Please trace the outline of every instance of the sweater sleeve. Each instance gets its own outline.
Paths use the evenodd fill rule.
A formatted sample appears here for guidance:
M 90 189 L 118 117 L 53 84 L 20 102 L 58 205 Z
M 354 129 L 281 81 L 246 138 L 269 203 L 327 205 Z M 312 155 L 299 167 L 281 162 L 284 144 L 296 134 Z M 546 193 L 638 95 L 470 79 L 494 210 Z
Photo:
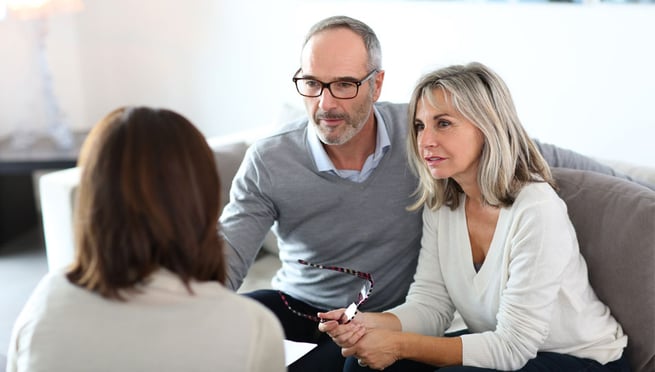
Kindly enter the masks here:
M 400 319 L 403 331 L 435 336 L 441 336 L 450 325 L 454 316 L 455 308 L 447 291 L 441 269 L 441 263 L 439 257 L 438 242 L 437 238 L 438 212 L 433 211 L 426 207 L 423 211 L 423 232 L 417 268 L 413 282 L 410 287 L 405 303 L 389 310 Z
M 524 366 L 528 360 L 533 358 L 548 337 L 554 308 L 566 268 L 577 247 L 571 225 L 567 217 L 564 203 L 557 197 L 535 202 L 517 199 L 515 215 L 510 223 L 509 232 L 510 236 L 506 262 L 508 275 L 507 283 L 500 295 L 496 329 L 492 331 L 462 336 L 463 350 L 463 361 L 465 365 L 503 370 L 515 370 Z M 517 206 L 519 202 L 527 205 Z
M 266 195 L 265 190 L 270 190 L 271 180 L 259 157 L 253 144 L 248 150 L 231 186 L 230 193 L 230 199 L 223 211 L 220 218 L 221 230 L 225 243 L 225 253 L 227 260 L 227 286 L 236 291 L 240 286 L 261 247 L 266 235 L 277 217 L 275 207 L 270 198 Z

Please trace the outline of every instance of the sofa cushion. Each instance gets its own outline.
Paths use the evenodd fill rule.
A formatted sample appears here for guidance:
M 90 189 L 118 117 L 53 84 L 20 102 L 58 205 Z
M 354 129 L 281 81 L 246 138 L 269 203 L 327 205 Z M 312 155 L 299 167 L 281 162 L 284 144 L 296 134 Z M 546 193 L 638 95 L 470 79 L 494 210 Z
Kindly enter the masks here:
M 636 183 L 597 173 L 569 169 L 553 168 L 552 172 L 560 188 L 559 195 L 567 203 L 568 212 L 576 231 L 581 251 L 588 265 L 590 281 L 599 298 L 610 307 L 612 313 L 621 324 L 628 337 L 627 355 L 634 371 L 655 371 L 655 192 Z
M 210 143 L 211 148 L 212 148 L 217 166 L 221 184 L 220 196 L 221 200 L 221 210 L 229 200 L 229 192 L 232 181 L 242 161 L 248 146 L 243 140 L 238 142 L 221 143 L 215 144 Z

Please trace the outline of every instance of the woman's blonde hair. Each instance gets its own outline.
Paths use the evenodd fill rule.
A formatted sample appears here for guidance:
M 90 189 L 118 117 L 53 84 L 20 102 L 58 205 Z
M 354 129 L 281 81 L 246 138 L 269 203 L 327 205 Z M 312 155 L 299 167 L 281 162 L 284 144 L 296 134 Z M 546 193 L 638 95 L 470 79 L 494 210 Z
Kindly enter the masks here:
M 416 191 L 417 201 L 408 208 L 414 210 L 425 204 L 428 208 L 435 209 L 445 205 L 453 209 L 458 207 L 462 190 L 453 178 L 435 179 L 429 171 L 419 151 L 417 140 L 417 131 L 414 123 L 419 100 L 434 105 L 434 89 L 442 89 L 454 108 L 482 132 L 484 139 L 477 179 L 484 203 L 500 207 L 511 205 L 522 187 L 527 183 L 544 181 L 555 187 L 548 165 L 520 123 L 511 95 L 505 83 L 497 74 L 481 63 L 474 62 L 466 65 L 456 65 L 440 69 L 425 75 L 418 82 L 412 94 L 409 106 L 409 132 L 407 149 L 410 167 L 420 180 Z

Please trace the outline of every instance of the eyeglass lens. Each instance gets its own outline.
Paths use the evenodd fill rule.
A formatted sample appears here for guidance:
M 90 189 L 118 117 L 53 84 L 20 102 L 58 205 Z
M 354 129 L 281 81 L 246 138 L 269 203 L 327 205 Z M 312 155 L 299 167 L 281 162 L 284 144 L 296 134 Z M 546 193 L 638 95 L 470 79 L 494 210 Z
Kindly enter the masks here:
M 296 81 L 296 85 L 298 90 L 301 95 L 312 97 L 317 97 L 322 94 L 324 87 L 327 87 L 331 94 L 336 98 L 343 98 L 341 99 L 354 98 L 358 93 L 358 86 L 356 83 L 344 81 L 338 81 L 324 84 L 316 80 L 303 78 Z

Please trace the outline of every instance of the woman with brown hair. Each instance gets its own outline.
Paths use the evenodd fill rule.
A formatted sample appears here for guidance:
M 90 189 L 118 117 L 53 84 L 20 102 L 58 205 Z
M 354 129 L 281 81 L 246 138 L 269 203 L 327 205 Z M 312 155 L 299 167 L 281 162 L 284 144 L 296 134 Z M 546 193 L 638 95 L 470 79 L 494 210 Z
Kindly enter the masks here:
M 8 357 L 8 371 L 211 371 L 284 371 L 283 334 L 277 319 L 261 305 L 224 288 L 225 274 L 223 243 L 219 237 L 217 223 L 220 206 L 219 179 L 213 154 L 202 135 L 187 119 L 172 111 L 139 107 L 115 109 L 96 125 L 83 145 L 79 161 L 82 171 L 76 208 L 76 260 L 67 270 L 47 274 L 32 294 L 14 326 Z

